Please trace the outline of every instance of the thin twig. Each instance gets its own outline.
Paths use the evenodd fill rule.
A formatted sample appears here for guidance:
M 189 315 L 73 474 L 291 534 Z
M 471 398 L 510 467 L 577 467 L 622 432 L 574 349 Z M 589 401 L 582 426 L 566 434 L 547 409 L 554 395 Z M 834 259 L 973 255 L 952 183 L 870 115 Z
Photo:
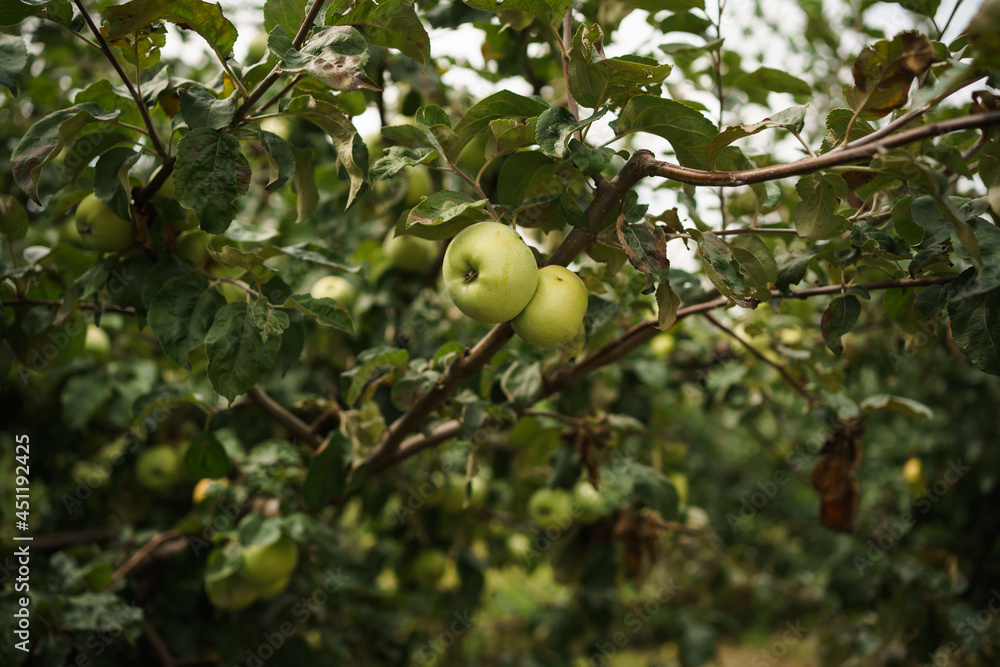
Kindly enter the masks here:
M 169 529 L 155 535 L 139 549 L 112 575 L 109 587 L 123 578 L 144 559 L 148 556 L 163 543 L 169 540 L 180 537 L 184 534 L 180 531 L 175 529 Z
M 709 313 L 702 313 L 703 317 L 716 327 L 737 341 L 742 345 L 754 356 L 777 371 L 784 381 L 795 391 L 812 405 L 818 404 L 818 400 L 809 391 L 793 378 L 784 367 L 768 358 L 759 350 Z
M 566 93 L 567 108 L 577 121 L 580 117 L 578 105 L 570 90 L 570 78 L 569 69 L 573 35 L 572 30 L 572 6 L 567 11 L 563 21 L 562 38 L 562 59 Z
M 315 449 L 319 448 L 323 441 L 321 437 L 311 430 L 308 425 L 271 398 L 259 385 L 255 385 L 247 393 L 248 397 L 252 400 L 274 421 L 285 427 L 297 438 L 308 444 Z
M 97 41 L 102 51 L 120 77 L 135 102 L 149 132 L 149 137 L 158 156 L 165 161 L 169 159 L 169 153 L 163 145 L 157 133 L 145 104 L 132 82 L 126 74 L 98 28 L 80 0 L 74 0 L 74 2 Z
M 162 667 L 176 667 L 176 661 L 169 649 L 166 643 L 145 615 L 142 620 L 143 634 L 149 642 L 157 656 Z
M 55 307 L 59 307 L 63 304 L 58 301 L 30 298 L 23 298 L 11 300 L 0 300 L 0 304 L 4 306 L 33 305 Z M 128 307 L 123 307 L 107 304 L 101 304 L 99 307 L 101 311 L 128 314 L 135 314 L 134 308 Z M 93 310 L 97 308 L 93 303 L 86 302 L 76 304 L 76 308 L 87 310 Z

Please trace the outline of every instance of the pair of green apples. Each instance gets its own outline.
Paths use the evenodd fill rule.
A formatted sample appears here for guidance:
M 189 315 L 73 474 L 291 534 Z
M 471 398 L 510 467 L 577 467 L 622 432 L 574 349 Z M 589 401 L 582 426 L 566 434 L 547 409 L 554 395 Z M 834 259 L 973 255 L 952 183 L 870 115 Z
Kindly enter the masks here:
M 299 560 L 299 550 L 295 541 L 283 533 L 278 539 L 265 545 L 253 545 L 242 548 L 242 562 L 238 571 L 224 578 L 206 581 L 206 591 L 210 601 L 216 608 L 235 611 L 245 608 L 258 599 L 269 599 L 275 597 L 286 589 Z
M 588 302 L 588 293 L 585 285 L 576 274 L 561 266 L 553 265 L 538 268 L 532 251 L 514 229 L 497 222 L 485 221 L 470 226 L 455 236 L 446 250 L 442 269 L 445 286 L 451 299 L 462 312 L 473 319 L 488 323 L 511 322 L 515 332 L 527 342 L 538 347 L 549 348 L 567 344 L 581 333 Z

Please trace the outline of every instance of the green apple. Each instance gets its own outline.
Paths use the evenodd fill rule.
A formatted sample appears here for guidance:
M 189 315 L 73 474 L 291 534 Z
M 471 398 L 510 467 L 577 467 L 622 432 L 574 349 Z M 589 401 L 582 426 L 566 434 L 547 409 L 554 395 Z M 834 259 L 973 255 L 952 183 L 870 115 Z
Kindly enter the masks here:
M 248 581 L 238 574 L 219 580 L 206 581 L 205 588 L 210 601 L 216 608 L 234 611 L 246 608 L 260 596 L 258 590 L 253 583 Z
M 140 484 L 149 489 L 161 489 L 171 486 L 180 480 L 182 476 L 182 462 L 178 451 L 170 445 L 162 444 L 145 449 L 138 456 L 135 467 L 136 476 Z
M 349 309 L 353 306 L 356 300 L 357 294 L 353 284 L 348 280 L 340 276 L 332 275 L 323 277 L 316 281 L 310 289 L 310 295 L 315 298 L 330 298 L 335 300 L 339 304 Z
M 77 229 L 87 247 L 98 250 L 110 252 L 121 252 L 133 245 L 133 222 L 119 217 L 99 200 L 92 192 L 83 198 L 76 210 L 75 218 Z
M 530 302 L 539 282 L 539 272 L 531 250 L 515 230 L 497 222 L 485 221 L 466 228 L 453 238 L 445 253 L 442 272 L 448 294 L 458 309 L 470 318 L 487 323 L 506 322 L 516 317 Z
M 530 553 L 532 548 L 531 539 L 526 535 L 522 533 L 513 533 L 507 538 L 506 543 L 507 550 L 511 556 L 522 559 L 527 557 Z
M 527 342 L 538 347 L 547 348 L 566 344 L 577 336 L 582 326 L 588 303 L 588 294 L 586 286 L 576 274 L 562 266 L 552 265 L 539 269 L 537 286 L 531 299 L 521 312 L 512 321 L 513 330 Z
M 184 232 L 177 237 L 174 246 L 174 253 L 179 256 L 190 261 L 199 267 L 205 266 L 208 262 L 210 258 L 208 247 L 211 240 L 211 235 L 204 231 L 199 229 L 193 229 Z
M 103 361 L 108 359 L 110 352 L 110 339 L 107 333 L 99 327 L 93 324 L 88 324 L 84 344 L 84 352 L 97 359 Z
M 564 489 L 543 488 L 534 492 L 528 503 L 528 513 L 531 519 L 537 523 L 542 529 L 554 528 L 563 529 L 568 528 L 573 518 L 573 495 Z
M 408 207 L 413 207 L 420 203 L 424 197 L 429 196 L 433 190 L 433 182 L 430 169 L 423 165 L 418 165 L 409 169 L 407 173 L 407 189 L 405 199 L 405 205 Z
M 446 571 L 449 557 L 443 552 L 436 549 L 428 549 L 420 552 L 413 562 L 412 569 L 414 578 L 419 585 L 426 588 L 432 588 L 436 586 Z
M 438 252 L 438 244 L 433 241 L 412 236 L 396 236 L 392 230 L 383 243 L 383 249 L 391 267 L 405 273 L 421 274 L 426 272 L 430 267 Z
M 462 510 L 465 505 L 466 495 L 466 489 L 465 476 L 461 474 L 451 474 L 434 495 L 441 494 L 440 505 L 445 512 L 456 513 Z M 483 506 L 487 492 L 487 482 L 482 478 L 477 476 L 471 480 L 472 488 L 468 508 L 473 509 Z
M 668 361 L 677 343 L 672 334 L 665 332 L 657 335 L 650 341 L 650 351 L 656 359 L 663 361 Z
M 573 489 L 573 503 L 581 511 L 581 519 L 586 522 L 594 520 L 605 514 L 608 508 L 603 498 L 598 490 L 588 480 L 582 480 L 577 482 Z
M 687 504 L 689 489 L 688 478 L 683 473 L 672 473 L 667 476 L 669 480 L 674 487 L 678 494 L 679 504 L 682 507 Z
M 191 230 L 199 226 L 200 222 L 194 210 L 190 209 L 184 209 L 186 217 L 168 221 L 173 227 L 177 231 Z M 175 186 L 172 173 L 155 194 L 154 197 L 161 197 L 176 200 Z
M 285 590 L 288 586 L 291 579 L 291 574 L 275 579 L 270 583 L 259 585 L 256 589 L 260 599 L 265 600 L 275 597 Z
M 243 565 L 241 571 L 242 575 L 250 581 L 259 584 L 269 584 L 276 580 L 289 576 L 297 567 L 299 555 L 299 550 L 295 541 L 283 534 L 278 540 L 266 545 L 251 545 L 243 550 Z

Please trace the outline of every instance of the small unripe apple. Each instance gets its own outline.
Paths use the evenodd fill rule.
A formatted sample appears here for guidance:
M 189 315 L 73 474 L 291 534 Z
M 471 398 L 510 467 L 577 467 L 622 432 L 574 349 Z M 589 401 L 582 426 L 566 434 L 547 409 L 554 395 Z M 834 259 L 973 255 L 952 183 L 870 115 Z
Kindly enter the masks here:
M 586 286 L 576 274 L 562 266 L 552 265 L 539 269 L 537 286 L 531 299 L 525 307 L 511 322 L 515 332 L 530 344 L 545 348 L 563 345 L 571 341 L 579 333 L 587 309 L 588 295 Z
M 568 491 L 561 489 L 542 488 L 534 492 L 528 502 L 528 515 L 543 529 L 555 528 L 564 529 L 569 527 L 573 519 L 573 497 Z
M 103 361 L 108 359 L 110 352 L 110 339 L 107 333 L 99 327 L 93 324 L 88 324 L 84 344 L 84 352 L 98 360 Z
M 174 253 L 179 256 L 190 261 L 199 267 L 205 266 L 208 262 L 210 258 L 208 247 L 211 240 L 211 235 L 204 231 L 199 229 L 192 229 L 179 235 L 174 245 Z
M 315 298 L 330 298 L 334 300 L 339 304 L 349 309 L 353 306 L 356 300 L 357 294 L 353 284 L 348 280 L 340 276 L 332 275 L 323 277 L 316 281 L 310 289 L 310 295 Z
M 657 335 L 650 341 L 650 351 L 655 358 L 663 361 L 667 361 L 675 348 L 676 342 L 672 334 L 664 332 Z
M 573 487 L 573 501 L 576 506 L 581 512 L 581 520 L 586 522 L 595 520 L 607 512 L 607 506 L 603 498 L 600 493 L 589 481 L 581 480 Z
M 438 252 L 437 242 L 408 235 L 398 237 L 392 230 L 383 243 L 383 249 L 391 267 L 405 273 L 423 274 L 429 269 Z
M 162 444 L 145 449 L 138 455 L 135 468 L 136 476 L 140 484 L 149 489 L 156 490 L 168 487 L 178 482 L 182 478 L 181 458 L 177 450 L 170 445 Z
M 243 550 L 243 565 L 241 569 L 242 575 L 250 581 L 259 584 L 269 584 L 278 579 L 289 576 L 295 569 L 298 563 L 299 551 L 296 542 L 286 535 L 282 535 L 279 539 L 269 545 L 251 545 Z
M 278 578 L 269 583 L 258 586 L 257 591 L 260 599 L 265 600 L 270 599 L 278 595 L 286 589 L 290 583 L 291 575 Z
M 920 480 L 922 469 L 922 463 L 920 459 L 916 457 L 910 457 L 905 463 L 903 467 L 903 477 L 905 481 L 911 484 L 915 483 Z
M 258 598 L 259 594 L 258 590 L 253 583 L 248 581 L 239 575 L 239 573 L 220 580 L 206 581 L 205 588 L 210 601 L 216 608 L 226 610 L 235 611 L 246 608 Z
M 473 225 L 458 233 L 448 246 L 444 258 L 442 274 L 448 294 L 458 309 L 470 318 L 483 322 L 494 323 L 506 322 L 514 318 L 526 307 L 534 294 L 539 280 L 539 272 L 531 250 L 515 230 L 500 223 L 485 221 Z
M 84 197 L 77 208 L 75 218 L 78 232 L 82 240 L 89 248 L 109 252 L 121 252 L 133 245 L 133 222 L 119 217 L 92 193 Z
M 406 174 L 407 180 L 407 190 L 405 198 L 405 206 L 412 207 L 420 203 L 425 196 L 429 196 L 433 190 L 433 181 L 429 168 L 423 165 L 419 165 L 410 168 Z
M 420 552 L 413 563 L 413 576 L 417 583 L 423 588 L 432 588 L 436 586 L 446 571 L 449 557 L 443 552 L 436 549 L 428 549 Z

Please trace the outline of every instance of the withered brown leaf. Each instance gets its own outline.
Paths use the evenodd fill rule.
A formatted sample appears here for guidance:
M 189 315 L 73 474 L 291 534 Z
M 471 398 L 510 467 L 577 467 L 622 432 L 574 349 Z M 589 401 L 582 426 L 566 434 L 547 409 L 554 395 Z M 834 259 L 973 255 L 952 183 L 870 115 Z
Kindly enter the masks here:
M 811 480 L 820 495 L 820 520 L 823 526 L 833 531 L 848 533 L 853 532 L 860 499 L 859 486 L 853 471 L 859 464 L 862 456 L 861 443 L 865 428 L 864 416 L 853 420 L 838 420 L 819 452 L 824 458 L 815 467 Z

